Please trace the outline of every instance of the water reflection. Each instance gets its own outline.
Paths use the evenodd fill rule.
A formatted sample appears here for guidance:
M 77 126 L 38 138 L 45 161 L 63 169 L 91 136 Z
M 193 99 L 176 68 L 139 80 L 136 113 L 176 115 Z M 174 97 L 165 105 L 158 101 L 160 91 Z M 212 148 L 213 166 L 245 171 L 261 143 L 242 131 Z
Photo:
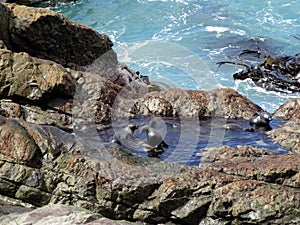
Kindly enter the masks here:
M 158 122 L 155 127 L 163 137 L 165 141 L 169 146 L 160 156 L 162 160 L 181 163 L 182 164 L 195 166 L 201 164 L 201 156 L 197 156 L 197 153 L 210 146 L 216 146 L 227 145 L 233 147 L 240 145 L 250 145 L 266 149 L 281 154 L 287 153 L 287 151 L 268 137 L 264 131 L 258 130 L 254 132 L 249 132 L 242 129 L 228 130 L 224 129 L 224 124 L 233 123 L 237 124 L 238 127 L 247 128 L 249 125 L 247 120 L 213 119 L 202 119 L 198 124 L 193 120 L 184 119 L 184 130 L 181 118 L 159 118 Z M 147 137 L 145 133 L 136 131 L 134 134 L 137 142 L 132 142 L 130 145 L 122 146 L 125 150 L 142 157 L 147 157 L 147 153 L 143 149 L 141 143 L 145 142 Z M 99 129 L 98 132 L 104 145 L 109 145 L 115 130 L 122 128 L 120 123 L 120 127 L 106 127 L 106 129 Z M 135 117 L 128 122 L 140 126 L 151 123 L 153 121 L 153 117 Z M 271 123 L 271 127 L 275 128 L 283 123 L 280 120 L 274 119 Z M 194 136 L 198 136 L 196 141 Z

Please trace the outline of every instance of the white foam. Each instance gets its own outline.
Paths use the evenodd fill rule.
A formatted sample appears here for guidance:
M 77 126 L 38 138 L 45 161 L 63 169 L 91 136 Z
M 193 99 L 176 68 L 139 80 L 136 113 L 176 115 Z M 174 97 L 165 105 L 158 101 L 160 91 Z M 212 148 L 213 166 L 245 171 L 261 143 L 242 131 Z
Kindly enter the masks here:
M 206 26 L 205 30 L 208 32 L 217 32 L 217 34 L 219 34 L 230 30 L 229 28 L 225 27 L 211 26 Z
M 227 32 L 231 33 L 232 34 L 236 34 L 241 36 L 246 35 L 246 32 L 244 30 L 238 29 L 231 29 L 227 27 L 211 26 L 206 26 L 205 30 L 208 32 L 215 32 L 217 33 L 217 37 L 220 37 L 222 33 Z

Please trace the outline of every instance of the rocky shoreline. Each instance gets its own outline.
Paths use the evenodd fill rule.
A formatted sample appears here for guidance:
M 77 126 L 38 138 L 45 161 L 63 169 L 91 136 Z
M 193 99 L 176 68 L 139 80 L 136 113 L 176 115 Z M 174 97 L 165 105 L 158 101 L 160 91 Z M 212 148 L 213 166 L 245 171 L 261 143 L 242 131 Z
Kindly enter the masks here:
M 189 167 L 152 158 L 133 156 L 115 144 L 100 148 L 90 145 L 81 138 L 88 133 L 111 122 L 120 115 L 126 119 L 138 115 L 169 117 L 194 117 L 199 118 L 216 117 L 236 119 L 241 118 L 248 119 L 261 108 L 237 92 L 229 88 L 206 91 L 193 91 L 177 89 L 170 89 L 158 91 L 149 91 L 150 86 L 141 79 L 139 75 L 118 60 L 108 37 L 82 25 L 70 21 L 62 15 L 46 9 L 35 8 L 14 4 L 0 3 L 0 192 L 0 224 L 59 224 L 62 220 L 66 224 L 204 224 L 300 224 L 300 129 L 300 99 L 290 100 L 279 108 L 273 116 L 286 121 L 283 126 L 267 132 L 269 136 L 288 150 L 290 154 L 280 155 L 251 146 L 239 146 L 235 148 L 227 146 L 206 148 L 202 153 L 202 162 L 199 167 Z M 72 133 L 76 129 L 82 136 Z

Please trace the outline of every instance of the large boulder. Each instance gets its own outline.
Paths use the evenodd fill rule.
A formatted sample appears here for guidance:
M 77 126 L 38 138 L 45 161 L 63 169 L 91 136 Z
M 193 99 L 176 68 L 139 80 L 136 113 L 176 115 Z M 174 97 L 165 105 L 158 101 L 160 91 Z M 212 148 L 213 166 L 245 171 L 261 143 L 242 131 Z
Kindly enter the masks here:
M 4 26 L 0 26 L 0 37 L 8 48 L 17 52 L 26 52 L 33 56 L 51 60 L 72 68 L 79 68 L 90 64 L 106 52 L 110 50 L 112 46 L 111 40 L 105 35 L 97 32 L 87 27 L 74 22 L 72 22 L 62 15 L 53 11 L 41 8 L 35 8 L 12 4 L 4 4 L 0 3 L 0 23 Z
M 28 100 L 40 102 L 45 101 L 54 96 L 61 96 L 65 98 L 70 98 L 74 95 L 76 88 L 76 79 L 69 71 L 58 64 L 51 61 L 39 59 L 31 56 L 29 54 L 22 52 L 18 54 L 6 49 L 0 49 L 0 96 L 3 98 L 23 98 Z
M 222 89 L 216 89 L 208 91 L 173 89 L 157 92 L 152 92 L 139 99 L 134 105 L 133 112 L 137 114 L 168 116 L 187 116 L 203 118 L 204 117 L 242 118 L 250 120 L 254 113 L 260 111 L 261 108 L 234 90 L 229 88 L 224 88 Z

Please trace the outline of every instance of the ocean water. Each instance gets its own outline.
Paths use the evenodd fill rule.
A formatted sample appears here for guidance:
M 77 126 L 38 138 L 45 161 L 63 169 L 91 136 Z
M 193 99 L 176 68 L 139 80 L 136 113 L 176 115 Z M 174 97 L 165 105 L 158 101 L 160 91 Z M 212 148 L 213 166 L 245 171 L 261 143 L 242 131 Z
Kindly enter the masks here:
M 259 49 L 264 51 L 266 55 L 293 55 L 300 52 L 300 40 L 295 37 L 300 37 L 300 3 L 296 0 L 271 0 L 267 1 L 255 0 L 248 1 L 240 0 L 127 0 L 120 1 L 111 0 L 81 0 L 60 5 L 50 8 L 65 15 L 71 20 L 84 24 L 100 32 L 108 35 L 114 43 L 114 49 L 118 54 L 119 60 L 125 62 L 133 69 L 149 76 L 151 81 L 164 83 L 168 87 L 177 87 L 188 89 L 208 90 L 217 87 L 229 87 L 236 90 L 269 112 L 273 112 L 282 104 L 288 100 L 300 96 L 299 94 L 284 94 L 264 90 L 254 85 L 252 81 L 233 81 L 232 74 L 243 69 L 243 67 L 231 65 L 226 65 L 219 68 L 216 63 L 220 61 L 233 61 L 238 60 L 236 56 L 246 49 L 254 50 Z M 246 63 L 255 63 L 264 59 L 255 59 Z
M 300 97 L 300 94 L 285 94 L 268 91 L 258 87 L 250 80 L 238 81 L 233 80 L 232 75 L 244 68 L 232 65 L 224 65 L 219 68 L 216 63 L 222 61 L 235 61 L 239 60 L 237 56 L 244 50 L 259 50 L 266 55 L 294 55 L 300 52 L 300 5 L 298 0 L 272 0 L 268 1 L 256 0 L 247 1 L 243 0 L 126 0 L 119 1 L 113 0 L 79 0 L 72 2 L 56 5 L 52 9 L 63 14 L 71 20 L 84 24 L 100 32 L 108 35 L 114 43 L 113 49 L 117 52 L 119 61 L 124 62 L 133 70 L 140 71 L 142 75 L 147 75 L 153 83 L 157 82 L 164 87 L 177 87 L 185 89 L 208 90 L 219 87 L 229 87 L 236 90 L 266 110 L 272 113 L 282 104 L 290 99 Z M 241 145 L 252 145 L 265 148 L 280 154 L 288 153 L 285 149 L 275 143 L 263 132 L 247 132 L 242 130 L 232 131 L 226 131 L 223 127 L 224 123 L 233 122 L 245 127 L 249 126 L 249 122 L 244 120 L 234 121 L 226 121 L 213 118 L 209 120 L 193 121 L 187 121 L 183 118 L 160 118 L 163 137 L 170 146 L 160 157 L 167 161 L 177 162 L 188 165 L 198 165 L 201 161 L 201 157 L 197 154 L 207 147 L 212 146 L 228 145 L 234 147 Z M 128 122 L 142 125 L 155 118 L 139 117 L 123 122 L 112 124 L 105 129 L 94 128 L 87 132 L 93 141 L 85 144 L 93 146 L 97 151 L 109 143 L 116 131 L 124 127 Z M 264 60 L 259 58 L 254 55 L 245 55 L 239 59 L 248 64 L 255 64 Z M 148 156 L 141 148 L 123 147 L 135 154 L 142 156 Z M 270 123 L 273 128 L 280 125 L 281 121 L 275 119 Z M 145 135 L 136 138 L 144 139 Z M 80 136 L 80 132 L 73 131 Z

